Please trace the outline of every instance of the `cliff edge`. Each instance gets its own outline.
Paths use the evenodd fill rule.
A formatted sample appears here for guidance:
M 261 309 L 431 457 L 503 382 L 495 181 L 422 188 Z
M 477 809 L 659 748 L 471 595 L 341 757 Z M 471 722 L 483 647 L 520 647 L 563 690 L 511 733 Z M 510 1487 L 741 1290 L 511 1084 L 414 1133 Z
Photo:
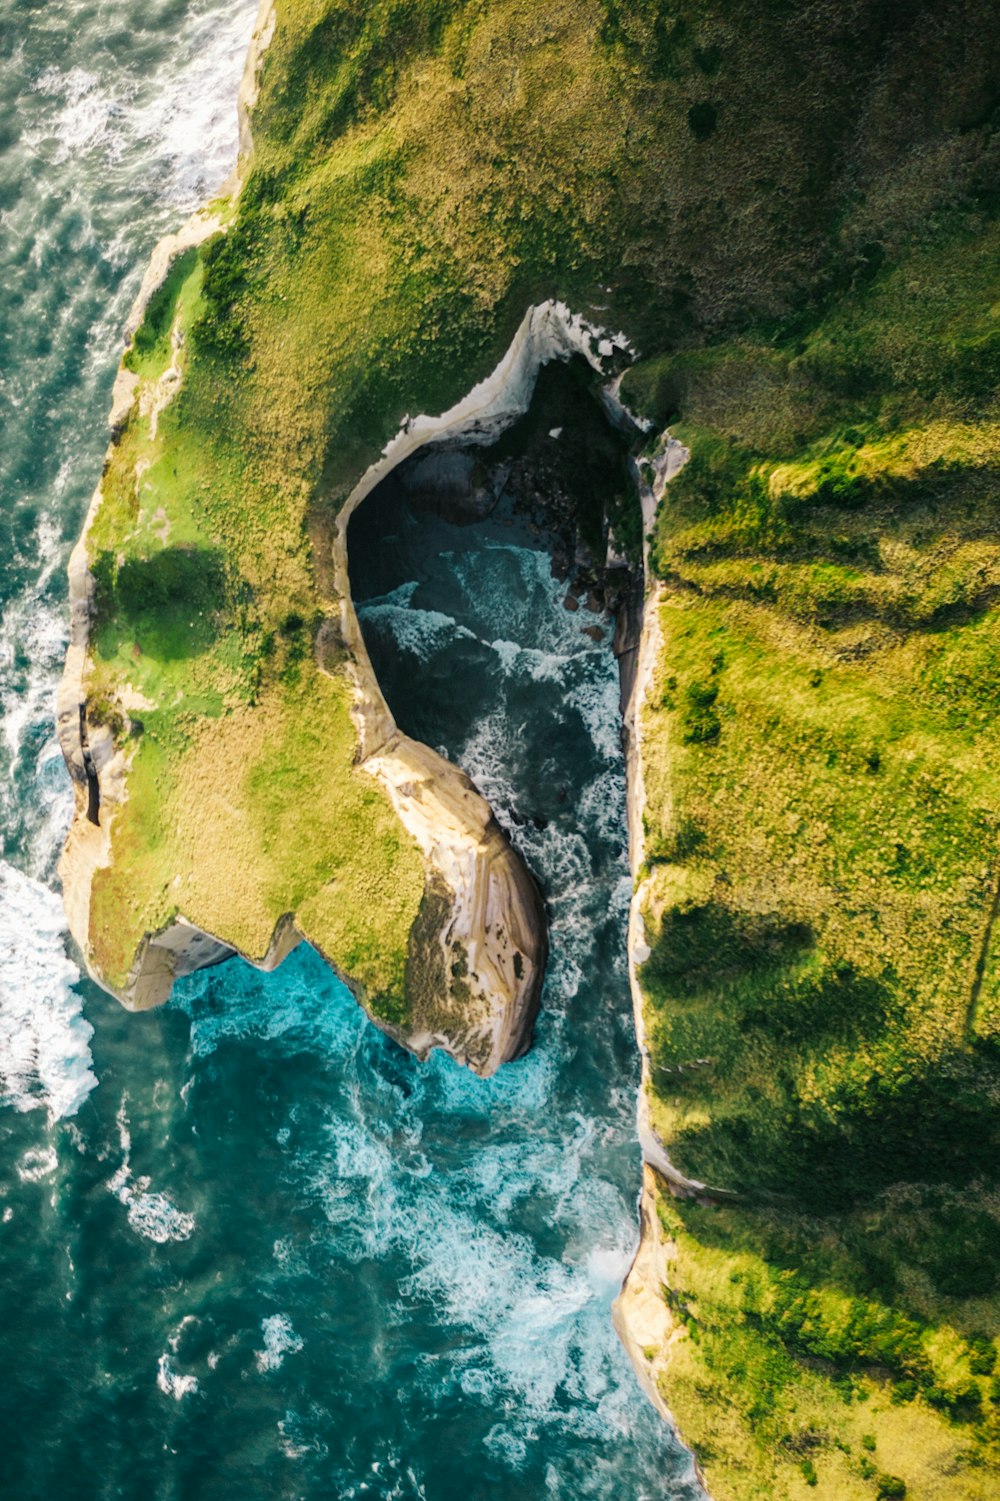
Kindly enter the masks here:
M 117 386 L 113 440 L 73 573 L 74 633 L 59 726 L 79 793 L 65 867 L 69 916 L 96 974 L 120 995 L 161 999 L 173 975 L 236 952 L 266 966 L 302 934 L 340 968 L 379 1023 L 421 1051 L 440 1043 L 485 1071 L 524 1045 L 545 955 L 537 893 L 461 773 L 398 734 L 371 676 L 349 596 L 344 532 L 352 504 L 412 445 L 490 430 L 540 360 L 573 350 L 615 367 L 615 328 L 642 354 L 622 380 L 623 400 L 692 455 L 645 516 L 650 574 L 634 704 L 632 970 L 645 1067 L 639 1127 L 647 1160 L 645 1232 L 672 1252 L 643 1275 L 648 1315 L 662 1273 L 666 1311 L 643 1373 L 696 1451 L 718 1500 L 983 1501 L 996 1487 L 999 1446 L 998 842 L 997 267 L 999 31 L 974 1 L 670 6 L 614 0 L 493 0 L 481 6 L 281 0 L 261 15 L 268 46 L 245 91 L 241 184 L 152 283 Z M 639 481 L 654 498 L 672 449 L 654 440 L 637 458 Z

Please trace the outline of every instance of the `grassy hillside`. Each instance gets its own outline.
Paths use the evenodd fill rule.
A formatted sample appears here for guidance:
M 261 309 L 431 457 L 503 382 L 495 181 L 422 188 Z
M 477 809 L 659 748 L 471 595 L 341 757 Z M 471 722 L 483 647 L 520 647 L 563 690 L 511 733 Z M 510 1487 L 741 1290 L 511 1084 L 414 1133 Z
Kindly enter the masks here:
M 253 124 L 255 154 L 228 230 L 185 261 L 152 306 L 128 361 L 150 386 L 170 359 L 171 327 L 182 337 L 182 384 L 151 435 L 148 417 L 134 417 L 113 454 L 91 557 L 103 591 L 92 697 L 117 731 L 134 687 L 144 700 L 128 805 L 114 826 L 114 873 L 97 881 L 93 914 L 94 951 L 110 979 L 119 980 L 137 937 L 176 908 L 258 954 L 280 912 L 313 901 L 316 941 L 400 1011 L 405 942 L 420 900 L 417 860 L 379 796 L 355 781 L 343 692 L 314 669 L 312 640 L 335 606 L 328 567 L 330 526 L 339 503 L 406 412 L 441 410 L 490 369 L 530 301 L 555 294 L 630 332 L 649 352 L 757 316 L 783 317 L 878 253 L 875 222 L 899 236 L 987 177 L 988 58 L 982 45 L 964 56 L 964 10 L 851 4 L 662 5 L 563 0 L 541 10 L 520 0 L 280 0 Z M 328 811 L 304 870 L 286 832 L 287 800 L 273 768 L 301 736 L 305 753 L 295 796 L 315 797 Z M 367 940 L 347 943 L 318 893 L 337 871 L 337 907 L 353 910 L 357 892 L 389 886 L 394 900 Z M 368 850 L 369 819 L 387 830 Z M 906 93 L 907 130 L 899 129 L 900 93 Z M 364 926 L 366 902 L 345 927 Z
M 743 1196 L 723 1210 L 663 1202 L 679 1250 L 673 1298 L 691 1333 L 675 1347 L 668 1396 L 720 1496 L 894 1496 L 986 1497 L 996 1445 L 996 1149 L 998 976 L 991 924 L 997 897 L 995 384 L 997 375 L 996 106 L 1000 28 L 989 4 L 859 0 L 680 0 L 280 0 L 253 123 L 255 150 L 227 231 L 184 259 L 153 304 L 127 361 L 143 381 L 139 406 L 113 451 L 89 551 L 99 589 L 89 709 L 133 754 L 128 801 L 113 823 L 113 866 L 95 884 L 91 929 L 99 964 L 120 980 L 139 936 L 177 910 L 257 955 L 285 911 L 394 1018 L 406 1015 L 405 952 L 423 894 L 420 862 L 379 790 L 357 773 L 342 664 L 323 624 L 336 614 L 328 551 L 334 516 L 355 482 L 406 413 L 442 410 L 491 369 L 530 302 L 553 296 L 630 336 L 646 358 L 625 382 L 627 398 L 681 435 L 694 451 L 656 525 L 665 648 L 649 717 L 650 964 L 646 967 L 659 1127 L 682 1167 Z M 171 362 L 181 377 L 154 418 Z
M 691 461 L 666 492 L 652 545 L 664 646 L 646 719 L 650 748 L 647 897 L 652 954 L 642 973 L 651 1038 L 655 1124 L 684 1172 L 740 1194 L 722 1209 L 664 1200 L 660 1212 L 679 1249 L 673 1293 L 690 1329 L 667 1393 L 721 1496 L 893 1496 L 892 1475 L 915 1497 L 987 1497 L 1000 1481 L 1000 932 L 1000 749 L 996 699 L 1000 658 L 1000 401 L 1000 231 L 985 201 L 952 212 L 888 265 L 792 325 L 652 361 L 625 377 L 626 393 L 692 447 Z

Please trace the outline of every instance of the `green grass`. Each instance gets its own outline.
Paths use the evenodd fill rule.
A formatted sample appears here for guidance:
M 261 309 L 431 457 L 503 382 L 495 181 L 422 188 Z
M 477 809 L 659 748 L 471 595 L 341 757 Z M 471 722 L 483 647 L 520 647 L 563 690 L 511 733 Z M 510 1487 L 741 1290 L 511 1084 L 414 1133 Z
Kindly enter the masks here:
M 674 1344 L 664 1392 L 707 1471 L 711 1493 L 721 1501 L 805 1496 L 808 1489 L 840 1501 L 872 1501 L 888 1495 L 985 1501 L 995 1490 L 997 1469 L 988 1457 L 997 1440 L 1000 1389 L 996 1374 L 1000 1358 L 987 1307 L 981 1304 L 982 1327 L 966 1334 L 913 1313 L 892 1292 L 876 1291 L 887 1227 L 900 1244 L 915 1225 L 905 1199 L 839 1233 L 826 1220 L 789 1212 L 782 1217 L 733 1206 L 713 1209 L 662 1198 L 659 1215 L 673 1247 L 668 1299 L 683 1336 Z
M 260 477 L 259 463 L 213 419 L 218 392 L 192 370 L 193 329 L 205 315 L 201 259 L 185 255 L 152 304 L 135 343 L 140 400 L 105 469 L 102 502 L 88 540 L 97 601 L 89 680 L 91 722 L 110 724 L 130 758 L 129 797 L 112 824 L 113 864 L 95 877 L 91 915 L 93 954 L 107 980 L 122 985 L 143 934 L 163 926 L 178 912 L 254 957 L 264 956 L 278 918 L 294 911 L 301 931 L 356 981 L 372 1011 L 403 1023 L 407 1016 L 404 976 L 408 937 L 423 895 L 423 864 L 379 788 L 354 768 L 355 744 L 347 686 L 317 672 L 311 642 L 319 619 L 300 507 Z M 184 383 L 157 417 L 155 437 L 148 402 L 169 360 L 175 329 Z
M 654 1122 L 679 1167 L 738 1198 L 717 1209 L 660 1201 L 681 1250 L 670 1297 L 689 1307 L 689 1340 L 666 1374 L 666 1392 L 720 1496 L 892 1495 L 891 1475 L 913 1496 L 984 1497 L 996 1482 L 1000 1437 L 993 1350 L 975 1355 L 1000 1313 L 1000 1044 L 995 919 L 1000 833 L 995 663 L 1000 659 L 1000 557 L 995 524 L 1000 435 L 991 377 L 1000 236 L 979 212 L 949 219 L 937 236 L 787 328 L 649 362 L 625 377 L 625 399 L 671 423 L 693 457 L 665 492 L 650 550 L 662 582 L 662 655 L 645 717 L 648 962 L 642 972 L 651 1054 Z M 870 1434 L 892 1463 L 856 1457 L 855 1408 L 863 1397 Z M 913 1445 L 898 1445 L 900 1403 L 909 1415 Z
M 190 326 L 192 310 L 198 303 L 203 276 L 202 260 L 194 248 L 179 256 L 174 262 L 167 276 L 150 298 L 143 319 L 122 361 L 125 368 L 145 379 L 157 380 L 170 363 L 172 353 L 171 334 L 176 321 L 183 327 Z

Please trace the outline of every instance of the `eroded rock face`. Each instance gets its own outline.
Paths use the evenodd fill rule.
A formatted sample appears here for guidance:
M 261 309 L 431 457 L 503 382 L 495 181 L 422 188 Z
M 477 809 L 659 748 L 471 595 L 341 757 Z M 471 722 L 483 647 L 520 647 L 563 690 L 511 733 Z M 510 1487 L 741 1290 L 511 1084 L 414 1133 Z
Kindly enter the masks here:
M 421 1057 L 437 1046 L 486 1077 L 527 1050 L 539 1004 L 547 950 L 547 927 L 543 901 L 535 881 L 468 776 L 436 752 L 394 729 L 384 744 L 361 764 L 387 788 L 404 827 L 415 837 L 427 863 L 427 884 L 417 921 L 411 931 L 406 974 L 407 996 L 417 1025 L 406 1034 L 388 1029 Z
M 414 505 L 455 524 L 469 524 L 484 520 L 494 509 L 502 489 L 491 477 L 478 474 L 475 458 L 466 451 L 445 449 L 433 451 L 402 466 L 398 477 L 400 485 Z
M 624 1285 L 612 1308 L 612 1316 L 615 1328 L 631 1359 L 644 1391 L 661 1415 L 674 1425 L 659 1388 L 659 1379 L 665 1367 L 672 1339 L 682 1332 L 663 1298 L 662 1287 L 668 1283 L 673 1250 L 672 1244 L 660 1225 L 656 1208 L 657 1183 L 654 1171 L 647 1163 L 643 1165 L 643 1188 L 640 1197 L 640 1244 Z
M 354 686 L 360 768 L 384 786 L 403 824 L 418 845 L 427 867 L 425 895 L 410 937 L 405 976 L 410 1026 L 372 1018 L 395 1038 L 423 1058 L 437 1046 L 485 1076 L 527 1049 L 539 1003 L 547 951 L 545 909 L 537 886 L 472 782 L 442 756 L 398 732 L 370 666 L 351 603 L 342 530 L 335 548 L 335 567 L 342 590 L 342 622 L 327 621 L 315 650 L 322 670 L 347 673 Z M 86 528 L 70 564 L 71 642 L 57 704 L 58 737 L 76 789 L 76 813 L 60 866 L 70 927 L 94 977 L 130 1009 L 144 1010 L 167 1001 L 176 979 L 239 955 L 267 972 L 275 968 L 301 939 L 293 913 L 277 914 L 272 939 L 264 955 L 243 954 L 224 934 L 209 934 L 182 914 L 141 940 L 124 985 L 111 985 L 94 967 L 90 938 L 90 899 L 94 873 L 111 861 L 110 823 L 128 793 L 129 752 L 117 747 L 108 727 L 94 721 L 86 690 L 93 583 L 87 566 Z M 117 384 L 112 419 L 120 428 L 138 391 L 134 378 Z M 329 953 L 326 958 L 365 1005 L 365 992 Z M 88 527 L 101 503 L 100 486 L 93 499 Z M 191 234 L 174 237 L 179 250 L 191 244 Z M 172 257 L 159 257 L 165 275 Z

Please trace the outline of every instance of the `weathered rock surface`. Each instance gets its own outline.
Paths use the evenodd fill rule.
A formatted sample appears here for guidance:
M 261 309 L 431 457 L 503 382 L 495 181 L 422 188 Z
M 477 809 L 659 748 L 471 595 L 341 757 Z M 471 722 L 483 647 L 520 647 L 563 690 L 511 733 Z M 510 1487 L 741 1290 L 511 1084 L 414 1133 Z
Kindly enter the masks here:
M 473 456 L 465 451 L 453 450 L 435 450 L 401 467 L 399 482 L 413 504 L 423 510 L 456 524 L 468 524 L 485 519 L 494 509 L 502 488 L 494 484 L 483 483 Z
M 676 1169 L 651 1125 L 649 1103 L 649 1066 L 639 969 L 649 955 L 642 914 L 647 884 L 637 878 L 645 858 L 643 812 L 645 802 L 642 712 L 660 647 L 658 608 L 662 586 L 653 579 L 645 557 L 646 593 L 626 599 L 619 613 L 614 647 L 619 659 L 623 724 L 625 733 L 630 862 L 633 880 L 628 933 L 628 962 L 636 1035 L 642 1061 L 642 1075 L 637 1104 L 637 1132 L 643 1160 L 643 1185 L 640 1201 L 640 1243 L 613 1312 L 616 1328 L 632 1360 L 643 1388 L 663 1415 L 672 1422 L 658 1387 L 658 1377 L 667 1366 L 672 1339 L 677 1335 L 662 1295 L 670 1252 L 656 1214 L 657 1177 L 665 1190 L 688 1197 L 707 1191 L 705 1184 L 687 1178 Z M 650 534 L 665 486 L 687 460 L 688 450 L 665 434 L 648 483 L 635 471 L 642 506 L 644 538 Z
M 398 732 L 372 671 L 351 600 L 346 555 L 346 521 L 367 488 L 363 483 L 345 508 L 335 545 L 334 568 L 343 610 L 339 631 L 328 626 L 317 642 L 318 661 L 332 655 L 354 684 L 360 767 L 385 787 L 404 826 L 416 841 L 426 862 L 426 892 L 410 941 L 405 981 L 414 1025 L 410 1029 L 373 1019 L 421 1057 L 438 1046 L 485 1076 L 527 1049 L 539 1003 L 547 950 L 545 909 L 536 884 L 469 778 L 439 754 Z M 174 980 L 240 953 L 223 935 L 208 934 L 181 914 L 160 932 L 145 935 L 123 987 L 110 987 L 93 968 L 89 932 L 91 886 L 95 872 L 111 860 L 110 821 L 127 794 L 128 761 L 106 728 L 88 722 L 86 675 L 93 588 L 87 562 L 86 534 L 101 502 L 100 485 L 70 564 L 71 641 L 56 706 L 59 741 L 76 789 L 76 813 L 60 866 L 69 926 L 95 977 L 131 1009 L 146 1009 L 168 1000 Z M 279 914 L 266 955 L 241 955 L 265 971 L 275 968 L 300 940 L 293 913 Z M 157 256 L 162 278 L 175 256 L 218 226 L 207 216 L 171 239 L 171 254 Z M 111 421 L 120 427 L 136 395 L 136 379 L 123 370 L 116 384 Z M 364 997 L 346 973 L 343 977 L 364 1004 Z M 144 296 L 151 295 L 157 283 L 147 280 Z
M 612 1309 L 613 1324 L 632 1361 L 641 1384 L 649 1399 L 665 1418 L 673 1423 L 656 1380 L 664 1366 L 671 1341 L 680 1330 L 662 1296 L 662 1287 L 668 1282 L 672 1245 L 659 1223 L 656 1208 L 656 1183 L 654 1169 L 644 1163 L 642 1188 L 639 1205 L 641 1233 L 640 1244 L 623 1288 Z

